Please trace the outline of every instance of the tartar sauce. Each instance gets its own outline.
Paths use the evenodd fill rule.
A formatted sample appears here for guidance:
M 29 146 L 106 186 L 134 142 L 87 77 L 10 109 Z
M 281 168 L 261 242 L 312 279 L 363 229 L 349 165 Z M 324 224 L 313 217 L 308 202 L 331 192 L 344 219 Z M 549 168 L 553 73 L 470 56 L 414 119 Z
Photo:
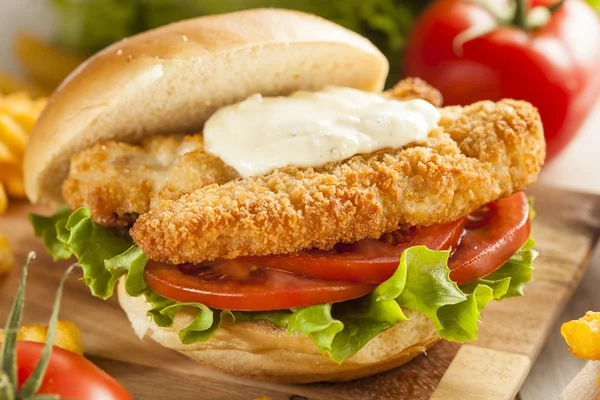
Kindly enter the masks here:
M 412 142 L 425 139 L 430 131 L 437 126 L 440 116 L 439 109 L 426 101 L 418 99 L 407 101 L 388 100 L 380 95 L 349 88 L 328 87 L 320 92 L 298 91 L 287 97 L 266 97 L 256 94 L 241 102 L 222 108 L 209 118 L 204 127 L 205 150 L 215 155 L 239 172 L 242 177 L 266 174 L 283 166 L 310 167 L 320 167 L 328 162 L 339 161 L 360 153 L 369 153 L 385 148 L 398 148 Z

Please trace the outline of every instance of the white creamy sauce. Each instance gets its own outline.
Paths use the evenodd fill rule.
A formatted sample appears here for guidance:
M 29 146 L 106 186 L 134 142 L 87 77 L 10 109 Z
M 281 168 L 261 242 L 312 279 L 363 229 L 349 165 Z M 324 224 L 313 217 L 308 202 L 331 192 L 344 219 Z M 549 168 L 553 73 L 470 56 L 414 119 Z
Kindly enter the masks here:
M 430 131 L 436 127 L 440 118 L 440 112 L 436 107 L 426 101 L 418 99 L 407 101 L 388 100 L 380 95 L 349 88 L 330 87 L 318 92 L 300 91 L 286 97 L 266 97 L 256 94 L 239 103 L 222 108 L 209 118 L 204 127 L 205 150 L 221 159 L 239 172 L 242 177 L 266 174 L 283 166 L 310 167 L 320 167 L 328 162 L 339 161 L 360 153 L 369 153 L 386 148 L 399 148 L 411 142 L 424 140 Z

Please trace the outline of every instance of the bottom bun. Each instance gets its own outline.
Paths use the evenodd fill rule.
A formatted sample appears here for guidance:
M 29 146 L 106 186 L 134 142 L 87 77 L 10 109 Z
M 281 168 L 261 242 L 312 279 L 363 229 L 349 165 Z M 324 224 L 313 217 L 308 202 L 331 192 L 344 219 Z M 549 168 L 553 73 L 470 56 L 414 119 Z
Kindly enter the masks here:
M 149 307 L 143 296 L 133 297 L 126 294 L 122 278 L 118 286 L 119 301 L 139 338 L 147 335 L 162 346 L 175 350 L 200 363 L 211 366 L 230 374 L 258 379 L 291 383 L 304 383 L 322 381 L 342 381 L 355 379 L 379 373 L 404 364 L 428 349 L 439 339 L 434 324 L 422 314 L 406 312 L 412 319 L 400 323 L 376 336 L 355 355 L 339 365 L 320 353 L 312 339 L 297 333 L 288 336 L 285 330 L 266 322 L 247 322 L 223 324 L 209 341 L 193 344 L 182 344 L 177 333 L 192 321 L 194 314 L 183 310 L 175 316 L 174 328 L 160 328 L 145 315 Z

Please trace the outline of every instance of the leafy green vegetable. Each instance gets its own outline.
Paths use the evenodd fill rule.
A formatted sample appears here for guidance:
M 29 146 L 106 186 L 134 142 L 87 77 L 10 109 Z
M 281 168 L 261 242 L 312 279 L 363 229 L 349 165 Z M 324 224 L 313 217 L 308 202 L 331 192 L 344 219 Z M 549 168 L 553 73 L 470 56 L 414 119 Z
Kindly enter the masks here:
M 98 50 L 126 36 L 173 22 L 203 15 L 215 14 L 262 7 L 274 7 L 298 10 L 322 16 L 368 37 L 384 52 L 390 61 L 392 78 L 387 82 L 394 83 L 399 75 L 398 68 L 405 39 L 417 14 L 429 2 L 421 0 L 334 0 L 328 1 L 316 0 L 127 0 L 51 0 L 59 14 L 59 41 L 67 47 L 88 54 Z
M 533 220 L 536 216 L 536 215 L 534 207 L 535 203 L 535 198 L 532 196 L 528 196 L 527 201 L 528 199 L 529 215 L 530 220 Z
M 474 340 L 477 336 L 477 325 L 481 310 L 493 299 L 500 300 L 507 297 L 522 295 L 522 286 L 532 278 L 532 263 L 537 253 L 531 249 L 534 240 L 529 239 L 522 249 L 491 275 L 470 284 L 459 287 L 450 279 L 447 264 L 449 251 L 432 251 L 423 246 L 417 246 L 407 249 L 402 255 L 397 271 L 390 279 L 378 286 L 372 294 L 356 300 L 330 305 L 321 305 L 304 308 L 291 314 L 288 332 L 298 331 L 310 336 L 322 352 L 329 354 L 332 360 L 340 363 L 355 354 L 375 336 L 407 318 L 402 310 L 406 309 L 422 313 L 434 322 L 440 336 L 445 339 L 462 342 Z
M 140 31 L 143 27 L 138 23 L 138 15 L 141 10 L 142 1 L 138 0 L 52 0 L 53 4 L 60 14 L 59 37 L 61 44 L 69 48 L 86 53 L 92 53 L 109 44 Z
M 441 338 L 462 342 L 476 339 L 477 325 L 481 310 L 492 300 L 522 295 L 523 286 L 531 280 L 533 270 L 531 264 L 537 255 L 533 248 L 533 240 L 529 239 L 522 248 L 499 269 L 485 277 L 461 287 L 449 279 L 448 251 L 432 251 L 423 246 L 415 246 L 403 252 L 398 268 L 392 277 L 378 286 L 371 294 L 355 300 L 332 304 L 325 304 L 295 309 L 263 312 L 242 312 L 212 309 L 200 303 L 181 303 L 163 297 L 149 289 L 143 277 L 146 258 L 142 251 L 133 245 L 130 238 L 118 236 L 93 222 L 88 209 L 78 209 L 70 215 L 62 208 L 54 217 L 29 216 L 36 233 L 43 238 L 47 249 L 53 257 L 75 254 L 84 271 L 84 280 L 94 295 L 104 298 L 111 297 L 117 279 L 126 274 L 125 289 L 130 296 L 144 296 L 149 306 L 148 316 L 160 327 L 172 327 L 175 315 L 184 309 L 195 314 L 192 322 L 178 333 L 183 344 L 207 341 L 224 322 L 231 323 L 254 321 L 266 321 L 287 329 L 289 333 L 300 332 L 311 337 L 320 351 L 339 363 L 354 355 L 378 334 L 409 318 L 404 310 L 422 313 L 433 321 Z
M 94 223 L 91 218 L 89 209 L 81 208 L 70 214 L 61 208 L 53 217 L 47 218 L 35 215 L 29 216 L 37 236 L 41 232 L 47 250 L 54 259 L 67 258 L 72 254 L 76 256 L 83 270 L 83 279 L 93 295 L 105 299 L 112 296 L 114 285 L 119 278 L 127 273 L 130 264 L 141 265 L 142 271 L 146 261 L 145 256 L 141 250 L 134 246 L 131 239 L 117 236 L 112 231 Z M 52 223 L 55 227 L 54 238 L 52 238 Z M 63 243 L 61 247 L 57 242 Z
M 42 238 L 45 247 L 54 260 L 54 261 L 71 258 L 72 254 L 58 238 L 55 226 L 60 221 L 64 221 L 64 223 L 71 213 L 69 207 L 62 207 L 51 217 L 43 217 L 38 215 L 32 214 L 29 215 L 30 222 L 34 228 L 35 235 Z

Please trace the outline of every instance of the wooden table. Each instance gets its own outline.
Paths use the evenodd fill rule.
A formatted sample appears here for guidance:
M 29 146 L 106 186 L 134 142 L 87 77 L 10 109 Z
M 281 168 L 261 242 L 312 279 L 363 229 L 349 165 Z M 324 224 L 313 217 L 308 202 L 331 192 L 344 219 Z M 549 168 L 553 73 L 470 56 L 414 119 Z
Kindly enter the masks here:
M 589 309 L 600 310 L 600 296 L 594 288 L 600 281 L 600 254 L 596 254 L 591 261 L 592 265 L 575 295 L 557 322 L 549 339 L 530 375 L 524 384 L 519 396 L 521 400 L 555 399 L 583 366 L 585 362 L 570 355 L 564 342 L 560 336 L 559 329 L 561 323 L 567 320 L 580 317 Z M 541 179 L 543 183 L 600 194 L 600 104 L 578 137 L 561 157 L 546 167 Z M 12 35 L 21 29 L 25 29 L 43 37 L 51 36 L 55 29 L 55 21 L 49 2 L 34 0 L 9 1 L 1 0 L 0 5 L 0 25 L 3 33 L 0 37 L 0 68 L 19 71 L 9 55 Z
M 597 290 L 600 282 L 600 250 L 590 258 L 591 264 L 577 291 L 563 313 L 557 321 L 543 350 L 524 384 L 518 397 L 519 400 L 555 399 L 584 366 L 586 362 L 572 356 L 560 334 L 560 325 L 565 321 L 581 317 L 588 310 L 600 311 L 600 295 Z M 583 128 L 579 135 L 562 155 L 545 168 L 541 178 L 542 182 L 560 187 L 600 194 L 600 102 L 594 112 Z

